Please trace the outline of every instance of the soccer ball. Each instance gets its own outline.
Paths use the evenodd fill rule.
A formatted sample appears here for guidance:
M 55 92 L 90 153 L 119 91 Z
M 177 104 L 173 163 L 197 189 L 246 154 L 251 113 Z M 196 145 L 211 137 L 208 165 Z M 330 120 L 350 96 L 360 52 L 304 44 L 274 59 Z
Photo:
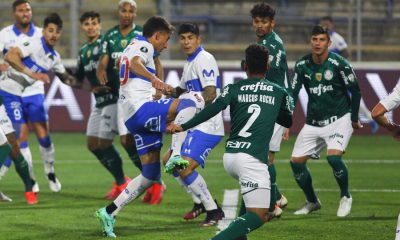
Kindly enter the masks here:
M 197 113 L 204 109 L 205 105 L 205 103 L 204 98 L 200 95 L 202 94 L 191 91 L 188 91 L 190 92 L 186 92 L 182 94 L 181 94 L 179 98 L 182 99 L 189 99 L 195 102 L 196 104 L 196 113 Z

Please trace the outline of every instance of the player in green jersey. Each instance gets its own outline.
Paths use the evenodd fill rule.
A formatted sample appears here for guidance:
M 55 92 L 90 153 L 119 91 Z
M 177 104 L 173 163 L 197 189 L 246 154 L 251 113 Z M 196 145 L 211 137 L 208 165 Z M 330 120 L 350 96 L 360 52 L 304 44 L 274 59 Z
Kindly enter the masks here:
M 275 9 L 265 2 L 263 2 L 253 6 L 252 10 L 250 11 L 252 18 L 252 25 L 257 37 L 258 43 L 264 46 L 268 49 L 269 53 L 270 68 L 266 74 L 266 78 L 284 88 L 291 94 L 291 87 L 288 81 L 288 68 L 285 48 L 281 39 L 273 30 L 276 24 L 275 17 Z M 271 180 L 271 198 L 269 212 L 270 210 L 270 216 L 275 217 L 280 217 L 282 213 L 282 208 L 287 206 L 288 202 L 284 195 L 281 194 L 276 183 L 276 169 L 274 163 L 275 157 L 275 153 L 280 151 L 281 139 L 288 140 L 289 136 L 289 129 L 286 129 L 278 124 L 275 124 L 273 135 L 269 144 L 269 150 L 268 169 Z M 242 206 L 241 211 L 245 210 L 245 206 Z
M 294 213 L 298 215 L 307 214 L 322 207 L 313 189 L 311 176 L 306 164 L 308 157 L 316 151 L 319 152 L 322 148 L 327 147 L 327 160 L 333 170 L 334 176 L 340 188 L 340 205 L 337 212 L 337 217 L 345 217 L 351 212 L 352 198 L 348 189 L 348 172 L 342 156 L 348 144 L 354 129 L 362 128 L 358 115 L 361 95 L 357 80 L 352 67 L 345 58 L 328 50 L 330 39 L 327 29 L 317 25 L 311 31 L 311 53 L 298 60 L 295 65 L 295 74 L 292 81 L 293 95 L 296 102 L 301 87 L 304 86 L 309 98 L 307 109 L 306 123 L 297 137 L 292 154 L 291 165 L 296 181 L 306 195 L 307 200 L 304 206 Z M 351 98 L 348 93 L 351 92 Z
M 231 125 L 231 132 L 226 144 L 225 153 L 223 157 L 225 170 L 233 177 L 239 181 L 247 212 L 237 218 L 224 230 L 211 239 L 213 240 L 228 239 L 246 239 L 245 235 L 261 226 L 268 220 L 267 216 L 270 196 L 270 179 L 268 171 L 268 161 L 269 143 L 273 134 L 275 122 L 287 128 L 291 127 L 292 121 L 293 100 L 285 89 L 280 86 L 264 78 L 268 67 L 268 51 L 263 45 L 253 44 L 246 49 L 246 57 L 244 65 L 248 78 L 237 83 L 226 86 L 220 97 L 189 121 L 181 125 L 172 125 L 168 127 L 171 132 L 178 132 L 187 130 L 211 118 L 230 105 Z

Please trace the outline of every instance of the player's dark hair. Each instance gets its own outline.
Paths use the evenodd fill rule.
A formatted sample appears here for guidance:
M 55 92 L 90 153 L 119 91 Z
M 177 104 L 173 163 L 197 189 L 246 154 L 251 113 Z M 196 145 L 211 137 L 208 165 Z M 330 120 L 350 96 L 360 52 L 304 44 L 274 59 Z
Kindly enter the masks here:
M 174 29 L 174 27 L 164 18 L 160 16 L 154 16 L 150 18 L 149 18 L 143 26 L 143 36 L 145 37 L 149 37 L 153 36 L 154 33 L 158 32 L 162 32 L 171 33 Z
M 265 2 L 261 2 L 253 6 L 253 7 L 250 12 L 252 18 L 260 17 L 263 18 L 267 17 L 271 20 L 273 20 L 275 15 L 275 10 L 272 6 Z
M 250 73 L 257 74 L 263 74 L 265 73 L 267 69 L 266 67 L 268 63 L 269 55 L 268 49 L 264 46 L 259 44 L 251 44 L 246 48 L 245 53 L 245 60 L 247 68 L 247 69 Z
M 330 38 L 330 37 L 328 29 L 326 28 L 321 25 L 316 25 L 312 28 L 311 35 L 312 36 L 323 34 L 326 34 L 329 40 Z
M 92 11 L 86 11 L 88 12 L 84 12 L 80 17 L 80 20 L 79 18 L 81 25 L 85 20 L 90 19 L 96 19 L 97 17 L 99 24 L 101 21 L 100 14 L 98 12 Z
M 46 17 L 43 22 L 43 28 L 45 28 L 51 23 L 57 25 L 57 27 L 61 30 L 63 26 L 63 22 L 59 15 L 56 13 L 52 13 Z
M 333 20 L 331 16 L 325 16 L 321 18 L 320 21 L 328 21 L 332 23 L 333 23 Z
M 15 12 L 17 7 L 22 4 L 28 3 L 29 4 L 31 3 L 27 0 L 17 0 L 13 2 L 12 7 L 13 12 Z
M 192 33 L 196 35 L 197 36 L 201 35 L 200 34 L 198 25 L 193 23 L 184 23 L 180 25 L 178 29 L 178 33 L 179 35 L 185 33 Z

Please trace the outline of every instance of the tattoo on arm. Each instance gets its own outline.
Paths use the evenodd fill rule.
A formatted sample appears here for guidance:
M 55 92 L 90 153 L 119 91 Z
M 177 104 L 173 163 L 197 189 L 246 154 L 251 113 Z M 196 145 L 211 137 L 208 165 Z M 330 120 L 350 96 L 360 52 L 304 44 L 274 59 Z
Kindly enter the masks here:
M 206 106 L 212 103 L 216 97 L 216 87 L 214 86 L 208 86 L 204 88 L 202 96 L 203 96 L 205 102 L 205 106 Z

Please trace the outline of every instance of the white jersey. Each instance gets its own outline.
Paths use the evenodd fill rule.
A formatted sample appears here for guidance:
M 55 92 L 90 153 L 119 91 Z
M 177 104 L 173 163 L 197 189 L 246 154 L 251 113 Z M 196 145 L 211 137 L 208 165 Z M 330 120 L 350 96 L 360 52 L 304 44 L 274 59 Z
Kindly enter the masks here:
M 199 47 L 187 60 L 186 64 L 184 66 L 183 72 L 181 80 L 180 87 L 187 90 L 193 91 L 199 94 L 202 94 L 204 88 L 208 86 L 215 86 L 217 89 L 217 98 L 220 94 L 220 76 L 217 64 L 215 58 L 201 47 Z M 223 123 L 222 112 L 219 112 L 216 116 L 197 126 L 194 129 L 201 131 L 208 134 L 222 136 L 224 135 L 224 127 Z
M 133 116 L 140 107 L 146 102 L 153 100 L 154 89 L 150 80 L 137 75 L 129 70 L 129 63 L 131 59 L 137 56 L 143 60 L 144 64 L 148 71 L 155 75 L 156 72 L 154 60 L 155 52 L 154 48 L 151 43 L 149 43 L 145 37 L 138 36 L 130 43 L 122 53 L 120 65 L 120 103 L 122 107 L 123 117 L 125 120 Z
M 329 35 L 330 35 L 331 44 L 328 49 L 330 50 L 328 51 L 334 52 L 340 54 L 341 51 L 347 48 L 348 48 L 348 46 L 346 42 L 342 36 L 336 32 L 332 31 Z
M 21 42 L 16 45 L 21 51 L 23 59 L 22 60 L 23 64 L 32 71 L 38 73 L 46 73 L 51 70 L 56 73 L 63 73 L 66 71 L 61 61 L 60 55 L 53 49 L 48 47 L 43 37 L 41 38 L 35 39 L 25 42 Z M 14 81 L 21 85 L 28 85 L 37 84 L 38 88 L 33 89 L 27 93 L 24 89 L 23 96 L 29 96 L 39 94 L 44 94 L 44 83 L 40 81 L 37 81 L 18 71 L 11 67 L 10 67 L 7 73 L 8 77 Z M 8 89 L 2 89 L 6 91 Z
M 393 110 L 399 106 L 400 104 L 400 81 L 399 81 L 391 93 L 386 97 L 379 102 L 385 107 L 385 108 L 388 112 Z
M 11 25 L 4 28 L 0 32 L 0 50 L 4 55 L 8 52 L 10 48 L 15 46 L 17 44 L 32 41 L 32 39 L 40 39 L 42 36 L 42 28 L 36 27 L 31 22 L 30 29 L 26 34 L 19 31 L 19 30 L 15 25 Z M 1 81 L 0 84 L 1 89 L 2 89 L 13 94 L 20 95 L 22 90 L 21 85 L 9 79 L 5 82 Z M 2 80 L 7 78 L 6 74 L 2 74 Z M 39 85 L 42 90 L 40 91 L 44 92 L 43 84 Z M 33 84 L 36 85 L 37 83 Z

